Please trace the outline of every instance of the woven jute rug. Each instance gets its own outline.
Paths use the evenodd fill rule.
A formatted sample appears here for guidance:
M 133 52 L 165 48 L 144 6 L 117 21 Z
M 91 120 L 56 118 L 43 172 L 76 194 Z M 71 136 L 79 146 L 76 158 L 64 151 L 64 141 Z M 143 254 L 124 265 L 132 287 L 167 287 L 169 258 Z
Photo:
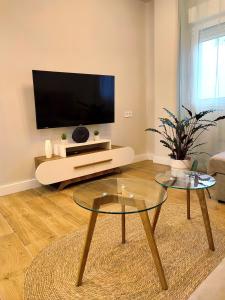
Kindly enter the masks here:
M 198 205 L 192 206 L 192 218 L 189 222 L 186 218 L 186 208 L 185 203 L 181 205 L 164 203 L 155 234 L 156 240 L 168 283 L 169 289 L 165 292 L 161 288 L 139 215 L 130 215 L 126 217 L 126 244 L 121 244 L 121 229 L 120 216 L 108 216 L 98 219 L 83 279 L 83 285 L 79 287 L 75 285 L 78 267 L 87 227 L 83 227 L 79 230 L 55 242 L 45 249 L 36 257 L 27 271 L 25 278 L 25 300 L 40 300 L 111 299 L 168 299 L 173 300 L 186 299 L 193 291 L 220 262 L 225 255 L 225 225 L 222 218 L 218 220 L 211 215 L 211 221 L 216 250 L 213 252 L 208 249 L 208 245 L 200 209 Z

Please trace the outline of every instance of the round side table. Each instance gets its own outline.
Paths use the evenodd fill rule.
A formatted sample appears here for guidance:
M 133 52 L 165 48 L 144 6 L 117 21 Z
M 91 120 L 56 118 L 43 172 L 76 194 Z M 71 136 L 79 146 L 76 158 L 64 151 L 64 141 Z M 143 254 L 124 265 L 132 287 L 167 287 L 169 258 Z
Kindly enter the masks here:
M 187 191 L 187 219 L 191 219 L 190 212 L 190 193 L 193 189 L 196 191 L 199 201 L 201 209 L 208 241 L 209 247 L 213 252 L 215 250 L 209 216 L 206 201 L 204 190 L 211 187 L 215 185 L 216 181 L 212 176 L 202 173 L 191 171 L 184 171 L 180 170 L 175 177 L 171 171 L 163 173 L 157 174 L 155 178 L 155 181 L 165 188 L 181 189 Z M 157 207 L 155 214 L 155 219 L 156 224 L 159 217 L 160 211 L 160 207 Z
M 125 214 L 139 214 L 140 218 L 141 219 L 157 271 L 162 288 L 167 289 L 168 288 L 159 254 L 154 236 L 155 222 L 151 225 L 148 214 L 148 210 L 160 207 L 164 203 L 167 198 L 167 188 L 162 188 L 157 183 L 145 180 L 120 178 L 114 178 L 112 179 L 99 180 L 86 184 L 82 185 L 82 187 L 74 192 L 74 200 L 76 204 L 85 209 L 91 211 L 91 215 L 88 227 L 84 248 L 80 263 L 77 280 L 77 286 L 81 285 L 87 259 L 96 222 L 97 217 L 99 213 L 110 214 L 117 214 L 121 215 L 122 243 L 125 243 Z

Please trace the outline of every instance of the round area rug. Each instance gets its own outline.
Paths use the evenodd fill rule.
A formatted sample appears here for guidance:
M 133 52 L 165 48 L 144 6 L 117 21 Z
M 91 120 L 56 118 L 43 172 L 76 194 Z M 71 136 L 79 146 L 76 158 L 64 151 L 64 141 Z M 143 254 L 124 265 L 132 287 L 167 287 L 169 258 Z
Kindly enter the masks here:
M 211 216 L 213 235 L 216 249 L 214 253 L 208 249 L 208 245 L 200 209 L 198 205 L 192 205 L 192 218 L 189 222 L 186 218 L 186 207 L 185 203 L 181 205 L 166 203 L 162 208 L 160 218 L 156 229 L 155 236 L 169 288 L 167 291 L 162 291 L 152 257 L 139 216 L 135 214 L 126 216 L 126 244 L 121 244 L 121 218 L 117 215 L 98 218 L 93 238 L 84 274 L 82 286 L 76 287 L 76 278 L 87 227 L 85 226 L 73 233 L 55 242 L 45 249 L 36 257 L 27 271 L 25 278 L 25 300 L 39 300 L 110 299 L 164 299 L 186 299 L 193 291 L 219 263 L 225 255 L 225 226 L 223 222 L 219 222 Z

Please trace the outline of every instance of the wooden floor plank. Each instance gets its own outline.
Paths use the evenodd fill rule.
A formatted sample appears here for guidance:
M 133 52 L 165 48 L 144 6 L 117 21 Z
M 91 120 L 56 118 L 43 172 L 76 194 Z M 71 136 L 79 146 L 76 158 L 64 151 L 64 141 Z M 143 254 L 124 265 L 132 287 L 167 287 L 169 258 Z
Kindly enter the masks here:
M 59 238 L 59 236 L 54 236 L 47 239 L 43 239 L 35 241 L 34 241 L 26 246 L 25 247 L 26 250 L 28 251 L 32 258 L 36 258 L 34 257 L 42 250 L 50 244 Z
M 48 198 L 50 202 L 55 204 L 59 210 L 59 211 L 63 211 L 64 215 L 68 217 L 70 220 L 72 216 L 72 218 L 76 224 L 78 223 L 82 225 L 87 223 L 89 219 L 89 212 L 78 206 L 75 203 L 72 199 L 74 191 L 74 189 L 72 188 L 68 188 L 68 189 L 55 195 L 55 194 L 49 196 Z
M 31 256 L 26 249 L 25 249 L 23 244 L 16 234 L 13 233 L 6 236 L 1 237 L 0 240 L 0 279 L 1 279 L 7 278 L 17 272 L 21 271 L 22 274 L 26 267 L 30 264 L 31 260 Z
M 12 228 L 10 226 L 6 220 L 0 212 L 0 237 L 6 235 L 7 235 L 13 232 Z
M 5 214 L 5 217 L 8 223 L 11 227 L 14 233 L 15 232 L 16 233 L 23 243 L 25 245 L 27 245 L 36 239 L 49 238 L 52 236 L 54 236 L 54 232 L 51 231 L 44 222 L 42 222 L 38 216 L 38 214 L 36 215 L 32 213 L 27 213 L 29 214 L 23 215 L 19 214 L 16 210 L 12 210 L 10 215 L 9 212 L 4 205 L 1 205 L 0 210 L 3 214 L 7 211 L 7 214 Z
M 79 220 L 74 214 L 76 213 L 72 214 L 70 209 L 70 214 L 63 208 L 57 206 L 57 204 L 47 197 L 42 197 L 37 193 L 34 190 L 26 191 L 26 195 L 24 196 L 24 200 L 29 207 L 33 213 L 36 213 L 42 222 L 46 224 L 49 229 L 56 235 L 63 235 L 67 232 L 69 232 L 75 229 L 80 225 L 84 223 L 83 219 Z M 74 203 L 72 203 L 73 207 L 74 207 Z
M 20 275 L 16 276 L 11 276 L 11 277 L 0 280 L 0 299 L 3 300 L 23 300 L 23 291 L 24 279 L 24 275 L 22 272 Z

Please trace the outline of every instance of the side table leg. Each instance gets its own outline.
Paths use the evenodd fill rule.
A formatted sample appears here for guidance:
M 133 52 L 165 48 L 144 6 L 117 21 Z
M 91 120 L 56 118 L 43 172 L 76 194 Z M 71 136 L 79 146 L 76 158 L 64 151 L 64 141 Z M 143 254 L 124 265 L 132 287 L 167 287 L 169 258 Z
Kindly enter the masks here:
M 88 227 L 85 243 L 82 256 L 80 263 L 80 265 L 78 271 L 78 275 L 77 279 L 76 286 L 80 286 L 82 284 L 82 280 L 84 272 L 87 259 L 93 234 L 95 226 L 98 213 L 92 211 Z
M 151 224 L 149 219 L 148 214 L 145 210 L 144 212 L 140 212 L 139 214 L 142 221 L 143 225 L 146 235 L 150 249 L 152 253 L 153 258 L 158 274 L 162 289 L 167 290 L 168 288 L 164 273 L 164 272 L 160 258 L 157 247 L 155 242 L 154 235 Z
M 154 234 L 156 226 L 160 213 L 161 209 L 161 205 L 159 206 L 155 209 L 155 213 L 154 214 L 152 228 Z
M 213 252 L 215 250 L 213 238 L 211 229 L 210 220 L 209 218 L 207 206 L 205 197 L 204 190 L 200 189 L 198 190 L 196 190 L 198 196 L 201 209 L 203 218 L 206 231 L 209 247 Z
M 159 203 L 161 203 L 155 210 L 155 213 L 154 214 L 152 228 L 154 233 L 157 224 L 161 209 L 162 205 L 162 201 L 165 196 L 166 191 L 167 193 L 167 188 L 163 187 L 162 186 L 161 191 L 159 197 Z
M 125 224 L 125 214 L 121 214 L 121 218 L 122 232 L 122 244 L 124 244 L 126 240 L 125 237 L 125 233 L 126 229 Z M 125 212 L 125 205 L 122 205 L 122 211 Z
M 191 220 L 189 219 L 191 219 L 190 214 L 190 191 L 188 188 L 186 192 L 187 194 L 187 219 Z

